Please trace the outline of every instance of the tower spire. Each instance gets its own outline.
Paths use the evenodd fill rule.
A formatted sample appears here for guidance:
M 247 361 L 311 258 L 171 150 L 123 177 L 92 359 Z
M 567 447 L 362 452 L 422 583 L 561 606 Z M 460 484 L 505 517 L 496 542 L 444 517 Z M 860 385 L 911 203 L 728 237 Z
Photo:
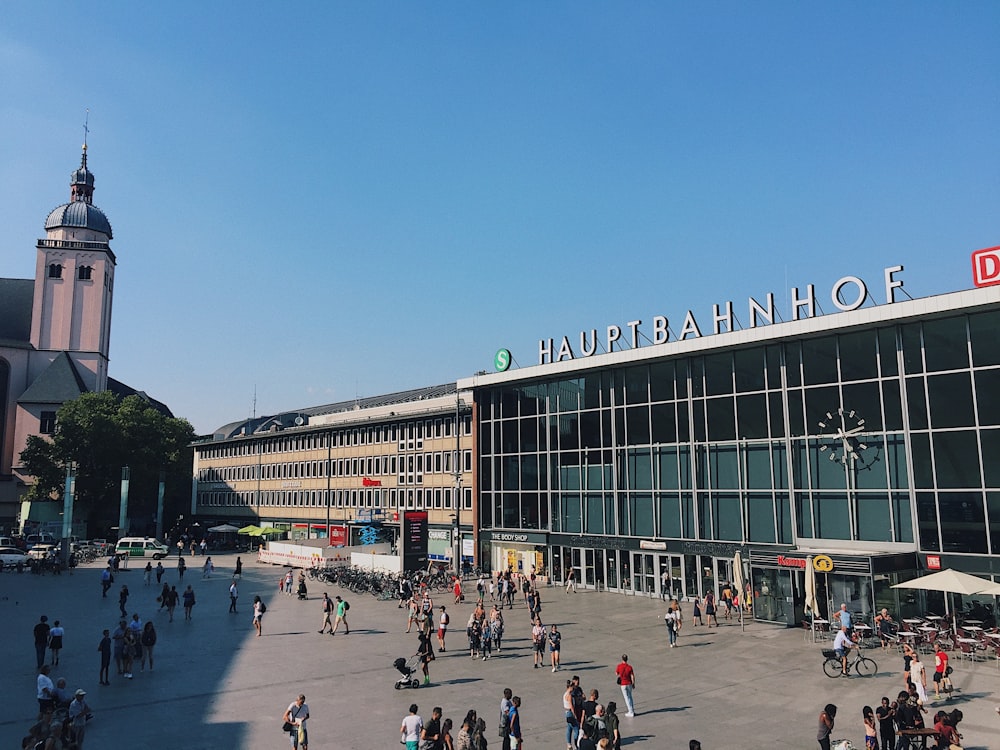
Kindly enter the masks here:
M 71 202 L 83 202 L 91 204 L 94 187 L 94 175 L 89 170 L 87 164 L 87 142 L 89 135 L 89 107 L 86 111 L 85 123 L 83 127 L 84 131 L 84 142 L 82 147 L 81 167 L 73 172 L 71 178 Z

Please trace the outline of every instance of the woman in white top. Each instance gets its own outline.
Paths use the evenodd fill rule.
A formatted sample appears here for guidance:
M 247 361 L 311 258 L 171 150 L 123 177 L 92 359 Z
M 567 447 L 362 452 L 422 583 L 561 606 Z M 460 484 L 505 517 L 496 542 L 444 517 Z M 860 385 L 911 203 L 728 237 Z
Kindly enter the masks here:
M 926 672 L 923 663 L 919 661 L 919 656 L 915 651 L 911 656 L 909 672 L 911 681 L 915 686 L 920 702 L 923 704 L 927 702 L 926 683 Z

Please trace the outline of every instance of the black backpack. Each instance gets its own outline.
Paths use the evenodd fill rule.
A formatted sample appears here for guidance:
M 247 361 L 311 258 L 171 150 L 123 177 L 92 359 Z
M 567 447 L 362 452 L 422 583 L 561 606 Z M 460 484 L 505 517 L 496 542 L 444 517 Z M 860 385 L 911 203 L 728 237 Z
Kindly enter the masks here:
M 350 605 L 348 601 L 344 600 L 344 609 L 345 613 L 350 610 Z
M 260 603 L 260 608 L 261 614 L 262 614 L 266 613 L 267 609 L 266 605 L 262 600 Z

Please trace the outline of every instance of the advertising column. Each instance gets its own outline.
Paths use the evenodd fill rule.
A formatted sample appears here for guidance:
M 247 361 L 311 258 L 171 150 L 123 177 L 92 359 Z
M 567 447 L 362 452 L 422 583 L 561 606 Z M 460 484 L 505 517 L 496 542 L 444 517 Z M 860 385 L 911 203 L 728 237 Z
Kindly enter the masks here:
M 418 570 L 425 570 L 427 566 L 427 524 L 428 514 L 424 511 L 405 511 L 403 519 L 402 550 L 402 558 L 403 570 L 407 572 Z

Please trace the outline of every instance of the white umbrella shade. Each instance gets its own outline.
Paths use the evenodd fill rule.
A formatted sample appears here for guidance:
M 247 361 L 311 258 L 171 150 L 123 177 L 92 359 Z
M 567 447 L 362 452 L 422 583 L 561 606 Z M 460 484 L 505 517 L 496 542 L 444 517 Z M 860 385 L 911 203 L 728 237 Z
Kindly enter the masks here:
M 746 590 L 741 553 L 736 550 L 733 562 L 734 582 L 734 587 L 738 595 L 738 600 L 740 604 L 739 613 L 741 628 L 745 629 L 745 625 L 743 619 L 743 614 L 746 605 L 744 599 L 746 595 Z
M 977 594 L 988 594 L 1000 591 L 1000 585 L 979 577 L 950 569 L 919 577 L 895 585 L 891 588 L 903 588 L 930 591 L 938 591 L 968 595 Z
M 804 589 L 805 599 L 805 608 L 814 616 L 818 614 L 818 602 L 816 596 L 816 585 L 815 570 L 813 566 L 813 559 L 811 555 L 807 559 L 805 569 L 805 585 Z
M 229 524 L 223 524 L 218 526 L 212 527 L 208 529 L 209 532 L 220 533 L 235 533 L 239 532 L 239 528 Z
M 967 595 L 979 594 L 1000 595 L 1000 585 L 986 579 L 950 569 L 923 576 L 891 586 L 896 589 L 912 589 L 928 591 L 937 591 Z M 953 625 L 957 628 L 956 614 L 952 605 L 951 610 Z M 948 602 L 946 597 L 946 607 Z

